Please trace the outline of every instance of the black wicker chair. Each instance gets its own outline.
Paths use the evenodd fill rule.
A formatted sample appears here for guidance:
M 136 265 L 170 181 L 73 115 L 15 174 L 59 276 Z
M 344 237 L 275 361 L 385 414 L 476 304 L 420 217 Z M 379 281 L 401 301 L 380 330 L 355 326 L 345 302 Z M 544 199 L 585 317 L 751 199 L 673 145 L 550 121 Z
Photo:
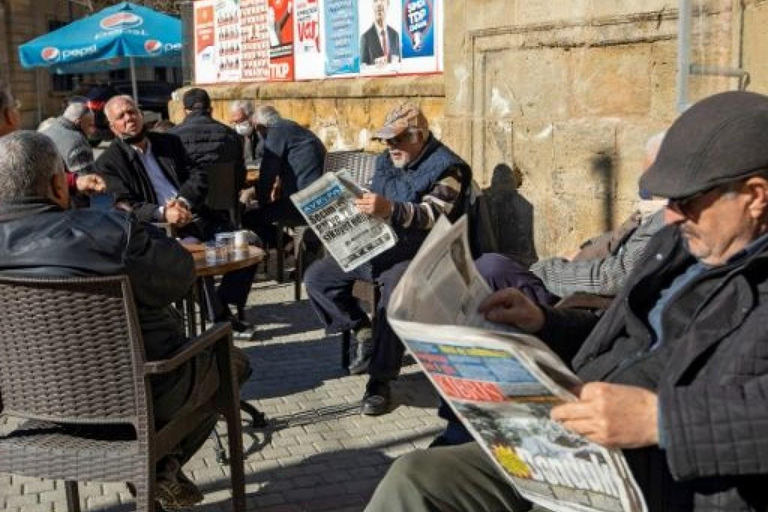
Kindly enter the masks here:
M 171 451 L 186 434 L 203 420 L 213 407 L 214 390 L 208 403 L 187 415 L 180 416 L 155 432 L 152 398 L 149 387 L 151 376 L 171 372 L 205 349 L 214 349 L 221 377 L 218 401 L 228 426 L 234 511 L 245 512 L 243 457 L 237 387 L 231 365 L 232 334 L 229 324 L 218 324 L 190 342 L 169 359 L 147 362 L 129 281 L 126 276 L 52 279 L 0 277 L 0 413 L 25 420 L 20 426 L 0 439 L 0 472 L 43 478 L 64 480 L 70 512 L 79 512 L 78 481 L 112 481 L 133 483 L 137 492 L 137 510 L 153 512 L 154 508 L 155 464 L 160 458 Z M 108 440 L 80 434 L 84 430 L 72 427 L 108 424 L 131 424 L 136 432 L 135 438 Z

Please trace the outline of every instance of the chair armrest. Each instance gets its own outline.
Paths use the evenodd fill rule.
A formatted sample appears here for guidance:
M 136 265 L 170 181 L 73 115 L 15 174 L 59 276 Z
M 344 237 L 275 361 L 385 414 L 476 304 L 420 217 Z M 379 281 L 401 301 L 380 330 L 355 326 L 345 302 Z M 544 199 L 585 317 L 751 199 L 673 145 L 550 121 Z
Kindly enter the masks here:
M 574 308 L 583 309 L 595 310 L 599 311 L 608 309 L 614 297 L 587 293 L 583 292 L 577 292 L 562 299 L 553 306 L 557 309 L 570 309 Z
M 167 373 L 174 370 L 195 356 L 223 339 L 228 339 L 231 335 L 232 328 L 230 323 L 226 322 L 220 322 L 208 329 L 203 333 L 186 344 L 166 359 L 145 363 L 145 373 L 151 375 Z

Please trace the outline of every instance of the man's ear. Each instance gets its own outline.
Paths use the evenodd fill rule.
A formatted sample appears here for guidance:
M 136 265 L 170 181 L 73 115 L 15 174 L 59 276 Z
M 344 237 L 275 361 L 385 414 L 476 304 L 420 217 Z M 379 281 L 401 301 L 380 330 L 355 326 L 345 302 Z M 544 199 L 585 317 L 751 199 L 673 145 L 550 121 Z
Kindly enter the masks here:
M 51 176 L 50 185 L 50 199 L 52 200 L 63 209 L 69 208 L 70 197 L 66 174 L 63 172 L 56 172 Z
M 750 212 L 755 219 L 768 217 L 768 179 L 762 176 L 755 176 L 748 179 L 745 184 L 751 194 L 751 200 L 748 206 Z

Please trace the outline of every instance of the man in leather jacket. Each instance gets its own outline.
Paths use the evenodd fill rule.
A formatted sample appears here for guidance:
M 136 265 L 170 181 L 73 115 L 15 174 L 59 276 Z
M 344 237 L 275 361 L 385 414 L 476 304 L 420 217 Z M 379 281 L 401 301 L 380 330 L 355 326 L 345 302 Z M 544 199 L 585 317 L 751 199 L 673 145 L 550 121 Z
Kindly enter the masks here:
M 560 310 L 537 306 L 513 288 L 492 294 L 480 307 L 489 321 L 509 324 L 539 336 L 572 367 L 585 382 L 577 400 L 552 408 L 551 419 L 597 443 L 622 449 L 650 511 L 763 511 L 768 509 L 768 431 L 768 338 L 765 327 L 768 311 L 768 97 L 744 92 L 728 92 L 709 97 L 687 110 L 668 131 L 654 165 L 640 178 L 641 188 L 669 200 L 664 213 L 667 226 L 650 240 L 645 253 L 622 292 L 598 322 L 589 312 Z M 393 510 L 525 510 L 529 508 L 474 442 L 463 445 L 412 453 L 396 461 L 379 487 L 366 511 Z
M 0 273 L 15 275 L 46 275 L 58 277 L 125 274 L 129 277 L 136 304 L 148 361 L 166 358 L 186 343 L 178 314 L 172 304 L 186 295 L 195 279 L 193 258 L 179 243 L 149 226 L 146 231 L 131 214 L 119 211 L 106 212 L 93 209 L 69 209 L 69 194 L 62 161 L 52 141 L 44 135 L 28 131 L 18 131 L 0 139 Z M 208 386 L 218 386 L 219 378 L 213 356 L 206 352 L 170 374 L 151 380 L 156 423 L 161 425 L 171 420 L 182 407 L 199 406 L 194 401 L 200 390 Z M 157 499 L 165 509 L 186 508 L 203 499 L 202 494 L 179 469 L 202 445 L 217 421 L 218 413 L 212 410 L 207 420 L 180 442 L 177 448 L 178 456 L 170 456 L 158 462 Z M 235 364 L 241 377 L 247 370 L 247 360 L 238 355 Z M 122 431 L 120 426 L 101 426 L 94 428 Z

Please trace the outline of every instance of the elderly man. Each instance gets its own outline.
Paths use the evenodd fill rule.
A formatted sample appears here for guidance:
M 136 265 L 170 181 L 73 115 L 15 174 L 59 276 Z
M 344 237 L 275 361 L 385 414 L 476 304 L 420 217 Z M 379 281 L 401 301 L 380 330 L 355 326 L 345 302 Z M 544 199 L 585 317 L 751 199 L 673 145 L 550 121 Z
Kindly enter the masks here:
M 62 115 L 55 119 L 45 128 L 39 131 L 52 139 L 59 152 L 64 159 L 66 167 L 69 171 L 84 174 L 91 174 L 94 170 L 94 154 L 87 137 L 95 134 L 95 122 L 94 115 L 85 103 L 79 102 L 71 102 L 65 109 Z
M 378 157 L 370 192 L 355 202 L 363 213 L 389 220 L 398 237 L 397 245 L 355 270 L 345 273 L 332 258 L 328 257 L 313 264 L 306 273 L 305 281 L 310 300 L 329 333 L 352 329 L 356 339 L 356 355 L 350 367 L 350 373 L 363 373 L 368 367 L 370 376 L 361 406 L 361 414 L 376 415 L 387 412 L 390 400 L 389 382 L 399 374 L 404 348 L 387 322 L 385 308 L 392 290 L 440 215 L 444 215 L 454 222 L 464 211 L 465 192 L 471 183 L 471 170 L 465 162 L 431 134 L 426 117 L 415 104 L 405 103 L 392 110 L 376 136 L 387 144 L 388 149 Z M 375 331 L 371 327 L 370 320 L 352 295 L 354 280 L 376 281 L 381 285 L 382 295 L 376 314 Z
M 282 118 L 274 106 L 264 105 L 258 108 L 254 116 L 256 128 L 264 139 L 264 151 L 260 171 L 258 187 L 258 208 L 247 212 L 243 217 L 242 224 L 254 231 L 270 246 L 274 246 L 277 238 L 274 223 L 280 221 L 287 225 L 299 225 L 304 223 L 304 219 L 290 200 L 290 195 L 304 188 L 321 176 L 326 152 L 324 145 L 313 132 L 288 119 Z
M 229 120 L 230 124 L 242 139 L 243 143 L 244 161 L 246 167 L 260 167 L 263 153 L 263 139 L 255 129 L 253 122 L 254 108 L 253 103 L 249 100 L 237 100 L 231 106 Z
M 362 64 L 372 66 L 384 66 L 389 63 L 399 62 L 401 54 L 400 49 L 400 38 L 398 32 L 387 24 L 387 14 L 389 7 L 389 0 L 371 0 L 374 21 L 370 28 L 361 36 L 360 45 L 360 58 Z
M 69 195 L 62 161 L 50 138 L 34 132 L 18 131 L 0 139 L 0 272 L 13 275 L 81 276 L 127 274 L 130 279 L 149 360 L 163 359 L 183 347 L 186 341 L 172 303 L 185 296 L 194 279 L 194 263 L 188 252 L 174 240 L 163 236 L 157 230 L 145 231 L 132 215 L 121 211 L 69 210 Z M 151 383 L 156 423 L 160 426 L 170 421 L 181 408 L 199 407 L 194 401 L 200 390 L 219 385 L 214 356 L 205 352 L 178 370 Z M 178 454 L 159 461 L 157 466 L 156 497 L 165 510 L 186 508 L 203 499 L 200 492 L 179 469 L 199 448 L 213 428 L 219 414 L 212 410 L 206 422 L 178 444 Z M 241 376 L 246 372 L 245 359 L 239 355 L 236 362 Z M 94 426 L 102 432 L 123 431 L 120 426 Z
M 17 130 L 21 122 L 20 107 L 20 102 L 16 100 L 7 84 L 0 82 L 0 137 L 4 136 Z M 71 193 L 94 194 L 102 193 L 106 189 L 104 181 L 101 177 L 91 174 L 79 175 L 75 172 L 66 172 L 67 183 Z
M 768 421 L 768 364 L 764 355 L 768 349 L 765 324 L 768 313 L 768 274 L 765 270 L 768 248 L 768 97 L 744 92 L 729 92 L 710 97 L 693 106 L 674 123 L 664 140 L 656 162 L 641 178 L 641 187 L 655 195 L 669 198 L 665 211 L 666 227 L 651 239 L 643 258 L 614 304 L 598 322 L 587 313 L 537 307 L 513 288 L 495 293 L 480 306 L 487 319 L 537 334 L 566 360 L 575 353 L 572 364 L 585 383 L 577 401 L 552 408 L 551 417 L 569 429 L 605 446 L 622 448 L 651 511 L 730 511 L 767 510 L 768 435 L 763 427 Z M 396 462 L 380 485 L 366 511 L 393 510 L 525 510 L 527 506 L 474 443 L 409 454 Z
M 105 178 L 108 190 L 115 195 L 115 201 L 127 204 L 141 222 L 165 222 L 175 228 L 181 237 L 191 236 L 201 240 L 210 240 L 219 226 L 204 203 L 208 187 L 206 172 L 189 158 L 179 137 L 165 133 L 147 132 L 141 114 L 131 96 L 115 96 L 106 103 L 104 110 L 116 139 L 96 161 L 97 172 Z M 230 273 L 225 276 L 216 294 L 210 292 L 213 284 L 209 283 L 207 297 L 210 313 L 215 321 L 230 321 L 236 331 L 245 331 L 250 327 L 234 317 L 225 304 L 230 303 L 244 303 L 251 284 L 247 277 L 242 279 L 242 274 Z M 253 272 L 245 268 L 252 279 Z

